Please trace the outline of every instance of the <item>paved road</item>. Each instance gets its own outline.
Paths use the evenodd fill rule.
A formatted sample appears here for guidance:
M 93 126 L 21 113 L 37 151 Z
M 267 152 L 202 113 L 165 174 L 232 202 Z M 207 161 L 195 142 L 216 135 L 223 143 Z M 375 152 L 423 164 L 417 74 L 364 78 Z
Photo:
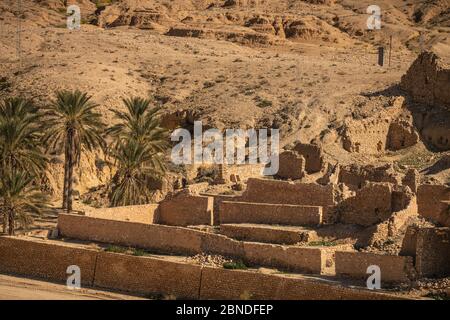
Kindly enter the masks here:
M 70 290 L 64 285 L 29 279 L 12 276 L 0 275 L 0 300 L 123 300 L 140 299 L 142 298 L 120 294 L 90 289 Z

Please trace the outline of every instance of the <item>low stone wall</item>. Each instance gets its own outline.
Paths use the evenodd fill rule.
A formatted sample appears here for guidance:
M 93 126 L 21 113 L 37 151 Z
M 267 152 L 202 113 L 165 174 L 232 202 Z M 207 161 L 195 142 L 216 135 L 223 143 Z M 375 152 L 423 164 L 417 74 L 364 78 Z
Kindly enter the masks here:
M 281 267 L 286 270 L 305 273 L 321 274 L 322 264 L 322 254 L 321 249 L 304 247 L 291 247 L 278 245 L 247 242 L 243 244 L 245 261 L 250 265 L 261 266 Z
M 367 268 L 372 265 L 379 266 L 381 271 L 381 283 L 383 286 L 383 282 L 409 282 L 414 276 L 413 258 L 404 256 L 381 255 L 377 254 L 360 252 L 352 252 L 336 251 L 335 256 L 336 276 L 347 276 L 353 278 L 367 279 L 371 274 L 367 274 Z
M 154 223 L 158 208 L 158 204 L 145 204 L 147 205 L 124 206 L 120 207 L 106 208 L 93 209 L 85 212 L 85 215 L 90 217 L 106 219 L 122 221 L 136 222 L 150 224 Z
M 131 247 L 152 249 L 158 252 L 188 254 L 198 254 L 201 250 L 201 232 L 185 228 L 151 224 L 147 224 L 108 220 L 77 215 L 67 214 L 60 214 L 58 218 L 58 226 L 59 234 L 63 237 L 117 244 Z
M 253 252 L 264 248 L 247 245 L 246 250 L 244 248 L 247 243 L 231 239 L 225 236 L 186 228 L 160 225 L 151 225 L 99 219 L 78 215 L 60 214 L 58 220 L 58 228 L 61 236 L 82 240 L 96 241 L 152 250 L 156 252 L 173 254 L 192 255 L 203 253 L 217 254 L 241 259 L 252 265 L 268 263 L 267 265 L 292 270 L 300 270 L 317 274 L 321 274 L 321 265 L 315 261 L 322 259 L 320 251 L 312 251 L 308 248 L 297 248 L 289 249 L 302 259 L 295 260 L 290 256 L 285 254 L 286 248 L 280 245 L 269 245 L 264 253 Z M 276 259 L 270 259 L 273 254 L 279 255 Z M 264 254 L 269 255 L 264 258 Z
M 202 277 L 200 293 L 200 299 L 227 299 L 240 300 L 244 299 L 263 300 L 339 300 L 347 299 L 354 300 L 402 299 L 401 297 L 379 292 L 376 292 L 363 289 L 350 288 L 341 286 L 329 281 L 321 281 L 317 279 L 312 279 L 282 275 L 267 274 L 236 270 L 231 271 L 217 268 L 205 267 L 202 271 Z
M 274 274 L 265 274 L 253 271 L 241 271 L 199 266 L 187 263 L 177 262 L 154 257 L 142 257 L 92 250 L 80 247 L 74 247 L 54 241 L 39 242 L 35 240 L 4 237 L 0 237 L 0 273 L 12 273 L 63 282 L 67 280 L 66 269 L 68 265 L 78 265 L 81 269 L 81 277 L 83 285 L 143 294 L 166 294 L 177 298 L 200 299 L 384 299 L 396 299 L 400 297 L 385 293 L 347 287 L 337 283 L 297 276 L 297 277 Z
M 0 272 L 17 274 L 47 279 L 55 281 L 66 281 L 68 276 L 66 272 L 68 267 L 72 265 L 78 265 L 82 271 L 81 278 L 81 283 L 85 285 L 92 286 L 94 279 L 97 252 L 93 250 L 78 248 L 66 245 L 57 245 L 44 242 L 33 241 L 25 239 L 2 236 L 0 238 Z
M 175 226 L 202 225 L 213 225 L 213 198 L 211 197 L 199 196 L 181 192 L 173 197 L 165 200 L 160 203 L 159 214 L 158 213 L 157 223 Z
M 221 223 L 244 223 L 267 224 L 298 225 L 319 225 L 322 221 L 322 208 L 317 206 L 304 206 L 280 204 L 252 203 L 250 202 L 234 202 L 222 201 L 220 205 L 219 214 Z
M 294 227 L 290 227 L 270 226 L 270 227 L 253 224 L 222 224 L 220 227 L 220 233 L 225 235 L 228 237 L 240 240 L 276 244 L 295 244 L 303 241 L 310 240 L 309 234 L 312 232 L 308 231 L 304 231 Z
M 442 224 L 444 226 L 450 226 L 450 216 L 448 203 L 442 202 L 446 200 L 450 202 L 450 187 L 442 185 L 429 185 L 423 184 L 418 187 L 417 199 L 418 205 L 418 210 L 420 215 L 435 222 Z
M 162 293 L 185 299 L 197 299 L 200 288 L 201 266 L 183 263 L 168 261 L 151 257 L 138 257 L 122 254 L 99 252 L 98 257 L 94 286 L 144 294 L 158 294 Z

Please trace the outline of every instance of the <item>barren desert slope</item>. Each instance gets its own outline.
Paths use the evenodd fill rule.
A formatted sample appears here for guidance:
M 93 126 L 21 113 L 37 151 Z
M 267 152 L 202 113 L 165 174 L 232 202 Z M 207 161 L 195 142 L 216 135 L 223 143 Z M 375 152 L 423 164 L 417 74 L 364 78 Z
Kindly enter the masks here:
M 0 6 L 0 98 L 22 95 L 41 105 L 49 103 L 57 89 L 79 89 L 89 92 L 100 106 L 108 123 L 113 123 L 111 109 L 122 108 L 121 98 L 131 96 L 149 96 L 164 109 L 166 127 L 190 127 L 194 120 L 202 120 L 205 127 L 224 128 L 280 128 L 283 146 L 297 141 L 308 142 L 313 140 L 321 144 L 328 160 L 342 164 L 379 165 L 396 162 L 400 171 L 412 166 L 419 169 L 424 177 L 443 183 L 449 183 L 449 164 L 447 149 L 428 143 L 422 134 L 418 143 L 400 150 L 383 150 L 379 152 L 350 152 L 344 148 L 347 133 L 364 123 L 386 118 L 393 122 L 403 120 L 414 127 L 424 112 L 430 115 L 419 131 L 429 131 L 437 126 L 448 134 L 450 122 L 448 109 L 417 102 L 399 87 L 401 79 L 422 50 L 435 50 L 447 63 L 450 50 L 450 1 L 377 0 L 382 12 L 382 30 L 367 30 L 367 8 L 373 2 L 350 0 L 172 0 L 67 1 L 67 5 L 77 4 L 81 7 L 82 19 L 81 30 L 70 31 L 66 28 L 65 1 L 53 0 L 22 0 L 23 15 L 17 14 L 17 0 L 2 0 Z M 82 193 L 107 181 L 108 173 L 97 166 L 100 155 L 87 154 L 82 161 L 83 174 L 79 179 L 77 188 Z M 62 160 L 55 156 L 53 174 L 49 179 L 50 187 L 57 192 L 61 188 Z M 392 35 L 392 49 L 388 63 L 388 49 L 384 67 L 377 66 L 377 47 L 388 47 Z M 20 22 L 20 61 L 18 53 L 18 26 Z M 369 141 L 375 129 L 362 133 Z M 399 104 L 400 110 L 394 112 L 392 108 Z

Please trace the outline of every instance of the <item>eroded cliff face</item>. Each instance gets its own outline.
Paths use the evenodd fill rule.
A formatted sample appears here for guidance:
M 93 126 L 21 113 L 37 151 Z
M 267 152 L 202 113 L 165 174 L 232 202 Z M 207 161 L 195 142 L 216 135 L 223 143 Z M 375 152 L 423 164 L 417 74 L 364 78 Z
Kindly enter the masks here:
M 406 74 L 402 78 L 401 83 L 401 87 L 409 93 L 415 101 L 432 105 L 442 105 L 450 108 L 450 66 L 449 62 L 450 48 L 448 48 L 449 52 L 445 53 L 443 48 L 439 51 L 425 51 L 419 56 L 411 66 Z

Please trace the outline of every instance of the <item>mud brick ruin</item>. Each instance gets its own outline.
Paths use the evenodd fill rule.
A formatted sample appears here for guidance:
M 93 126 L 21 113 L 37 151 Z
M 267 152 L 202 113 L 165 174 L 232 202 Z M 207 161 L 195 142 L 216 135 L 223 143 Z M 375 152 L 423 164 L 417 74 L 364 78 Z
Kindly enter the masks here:
M 57 89 L 80 90 L 90 96 L 99 116 L 90 122 L 105 121 L 105 130 L 99 136 L 108 148 L 80 148 L 73 174 L 69 174 L 69 146 L 62 153 L 42 144 L 49 164 L 36 184 L 51 200 L 51 212 L 36 216 L 29 230 L 19 222 L 0 220 L 4 228 L 0 241 L 0 279 L 5 273 L 66 284 L 68 265 L 81 268 L 82 289 L 91 287 L 157 299 L 413 299 L 450 298 L 450 1 L 380 0 L 382 29 L 367 29 L 367 5 L 355 0 L 123 0 L 107 1 L 79 0 L 21 1 L 22 9 L 10 6 L 13 1 L 0 1 L 0 114 L 7 99 L 22 96 L 35 104 L 37 110 L 45 110 L 54 100 Z M 172 161 L 170 149 L 177 143 L 171 135 L 177 128 L 192 134 L 200 121 L 202 128 L 225 134 L 228 129 L 245 131 L 265 129 L 279 138 L 279 171 L 272 176 L 263 176 L 266 163 L 235 165 Z M 117 114 L 130 108 L 122 103 L 125 97 L 139 98 L 139 113 L 147 102 L 151 115 L 151 126 L 145 121 L 126 121 Z M 133 149 L 121 164 L 109 139 L 129 147 L 131 140 L 151 155 L 140 162 Z M 81 30 L 67 30 L 67 5 L 80 5 Z M 138 182 L 122 193 L 124 202 L 114 202 L 113 195 L 131 175 Z M 368 282 L 373 267 L 379 268 L 381 288 L 371 288 Z M 129 134 L 110 135 L 123 119 Z M 69 198 L 73 195 L 73 209 L 59 209 L 60 200 Z M 377 63 L 377 52 L 381 46 L 387 54 L 383 67 Z M 154 175 L 149 173 L 159 159 L 167 168 Z M 6 206 L 5 195 L 0 195 L 0 215 Z M 245 160 L 251 160 L 249 143 L 245 142 Z M 7 171 L 1 167 L 0 190 Z M 6 225 L 17 232 L 7 236 Z M 0 143 L 0 154 L 9 149 Z M 205 147 L 210 139 L 204 138 L 200 147 Z

